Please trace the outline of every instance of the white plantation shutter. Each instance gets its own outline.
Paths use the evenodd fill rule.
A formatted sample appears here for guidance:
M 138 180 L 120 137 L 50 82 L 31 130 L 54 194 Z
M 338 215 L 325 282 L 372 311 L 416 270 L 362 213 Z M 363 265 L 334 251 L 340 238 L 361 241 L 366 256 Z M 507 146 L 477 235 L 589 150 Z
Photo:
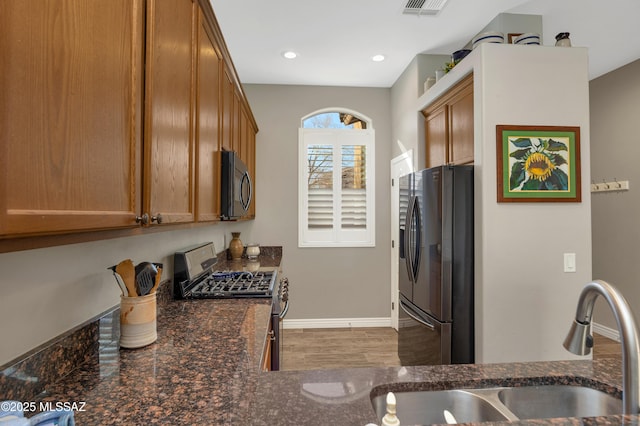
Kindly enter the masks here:
M 342 175 L 341 208 L 340 215 L 342 228 L 353 228 L 366 229 L 367 210 L 366 177 L 366 145 L 342 145 Z
M 299 134 L 300 143 L 299 158 L 299 246 L 304 247 L 357 246 L 375 246 L 374 224 L 375 220 L 374 207 L 374 146 L 375 134 L 373 130 L 301 128 Z
M 310 229 L 331 228 L 333 227 L 333 190 L 329 189 L 310 189 L 308 193 L 308 207 L 307 211 L 308 219 L 308 226 Z
M 341 228 L 356 228 L 361 229 L 366 228 L 367 206 L 366 193 L 366 189 L 343 189 L 341 195 L 342 199 L 341 210 Z

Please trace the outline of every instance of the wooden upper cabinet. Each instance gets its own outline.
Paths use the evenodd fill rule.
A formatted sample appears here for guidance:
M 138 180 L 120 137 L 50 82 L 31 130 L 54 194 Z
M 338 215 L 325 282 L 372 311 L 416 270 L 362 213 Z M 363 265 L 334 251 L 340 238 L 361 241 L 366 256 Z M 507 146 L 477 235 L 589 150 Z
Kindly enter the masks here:
M 234 87 L 233 98 L 232 121 L 232 125 L 231 132 L 232 142 L 231 146 L 233 151 L 236 151 L 240 156 L 241 146 L 241 135 L 243 131 L 242 118 L 244 111 L 242 104 L 241 97 L 238 89 Z
M 248 215 L 244 218 L 251 219 L 255 217 L 256 188 L 255 163 L 255 141 L 256 131 L 252 122 L 250 113 L 247 108 L 243 106 L 241 109 L 239 117 L 239 153 L 240 157 L 247 167 L 252 183 L 252 198 Z
M 256 177 L 256 130 L 250 120 L 247 121 L 247 134 L 248 164 L 249 172 L 253 182 L 252 191 L 252 200 L 249 209 L 248 218 L 255 218 L 256 214 L 257 191 L 258 185 Z
M 132 235 L 146 217 L 166 224 L 219 220 L 220 149 L 242 151 L 249 166 L 256 167 L 250 142 L 257 129 L 208 0 L 118 0 L 98 1 L 76 0 L 0 0 L 0 53 L 0 174 L 0 238 L 3 242 L 0 251 L 61 244 L 74 240 L 68 236 L 37 240 L 40 236 L 119 229 L 118 235 Z M 100 239 L 104 234 L 88 233 L 73 241 Z
M 0 97 L 0 171 L 0 237 L 64 233 L 85 230 L 137 226 L 135 218 L 140 209 L 140 176 L 138 168 L 141 153 L 142 121 L 143 5 L 142 0 L 111 0 L 107 2 L 14 0 L 2 0 L 0 7 L 0 53 Z
M 425 118 L 425 136 L 427 141 L 426 150 L 426 167 L 429 168 L 446 164 L 448 157 L 448 152 L 449 128 L 448 111 L 446 105 L 443 105 L 431 111 Z
M 233 117 L 234 109 L 235 87 L 231 72 L 225 62 L 223 68 L 223 72 L 221 80 L 221 101 L 220 106 L 221 110 L 220 114 L 221 122 L 221 148 L 228 151 L 234 151 L 232 129 L 234 120 Z
M 449 162 L 456 164 L 462 164 L 473 163 L 474 159 L 474 114 L 473 89 L 472 80 L 468 80 L 463 89 L 454 95 L 448 103 L 448 109 L 450 117 L 450 145 Z
M 148 0 L 147 5 L 147 50 L 145 82 L 145 92 L 144 191 L 144 212 L 155 218 L 161 217 L 163 223 L 192 222 L 194 218 L 195 169 L 194 165 L 195 147 L 195 70 L 197 4 L 192 0 Z
M 425 118 L 426 167 L 433 167 L 446 164 L 463 164 L 474 163 L 474 138 L 473 75 L 469 75 L 422 111 Z
M 222 63 L 218 47 L 208 28 L 200 11 L 198 27 L 198 52 L 197 56 L 198 64 L 197 105 L 196 169 L 197 195 L 197 221 L 214 221 L 220 218 L 220 152 L 219 100 L 221 67 Z

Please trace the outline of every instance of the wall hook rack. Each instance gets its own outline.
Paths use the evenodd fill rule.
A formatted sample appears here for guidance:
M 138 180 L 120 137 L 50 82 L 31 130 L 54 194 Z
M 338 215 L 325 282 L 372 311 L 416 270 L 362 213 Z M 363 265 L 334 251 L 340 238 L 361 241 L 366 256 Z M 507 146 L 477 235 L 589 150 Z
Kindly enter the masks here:
M 629 190 L 629 180 L 619 181 L 615 177 L 613 181 L 607 181 L 603 180 L 602 182 L 598 183 L 592 181 L 591 186 L 591 192 L 620 192 Z

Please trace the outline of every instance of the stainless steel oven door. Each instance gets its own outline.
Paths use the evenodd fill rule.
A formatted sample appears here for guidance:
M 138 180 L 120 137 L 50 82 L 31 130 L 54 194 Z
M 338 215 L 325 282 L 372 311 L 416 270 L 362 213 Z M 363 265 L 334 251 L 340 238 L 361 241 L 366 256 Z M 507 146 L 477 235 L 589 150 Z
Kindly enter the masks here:
M 442 323 L 422 312 L 400 293 L 399 329 L 398 342 L 398 353 L 401 364 L 405 366 L 451 364 L 451 323 Z
M 278 371 L 282 369 L 283 347 L 284 334 L 283 329 L 283 322 L 284 318 L 287 314 L 289 307 L 288 289 L 289 283 L 288 278 L 284 277 L 280 279 L 278 291 L 277 300 L 274 300 L 274 305 L 272 311 L 272 323 L 271 323 L 274 334 L 274 338 L 272 341 L 271 354 L 272 352 L 271 365 L 271 371 Z

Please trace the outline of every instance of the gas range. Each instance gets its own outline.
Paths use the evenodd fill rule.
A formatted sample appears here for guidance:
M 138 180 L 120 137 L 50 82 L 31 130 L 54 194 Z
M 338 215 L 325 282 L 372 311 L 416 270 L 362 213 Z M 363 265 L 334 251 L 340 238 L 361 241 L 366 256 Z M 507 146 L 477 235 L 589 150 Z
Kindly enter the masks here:
M 217 262 L 217 256 L 213 243 L 204 243 L 181 250 L 174 254 L 174 299 L 210 299 L 271 298 L 271 304 L 270 323 L 268 333 L 269 351 L 268 366 L 270 370 L 279 370 L 281 366 L 281 356 L 283 348 L 283 319 L 289 310 L 289 281 L 287 277 L 280 278 L 278 287 L 274 289 L 277 273 L 269 271 L 250 272 L 246 271 L 224 271 L 216 270 Z
M 275 278 L 274 272 L 254 272 L 213 271 L 194 283 L 184 289 L 185 298 L 236 298 L 259 297 L 271 297 L 273 293 Z
M 269 298 L 273 296 L 276 274 L 270 271 L 256 271 L 258 272 L 216 270 L 217 257 L 213 243 L 205 243 L 184 249 L 174 254 L 174 298 L 195 298 L 199 299 L 212 298 L 216 299 L 223 298 Z

